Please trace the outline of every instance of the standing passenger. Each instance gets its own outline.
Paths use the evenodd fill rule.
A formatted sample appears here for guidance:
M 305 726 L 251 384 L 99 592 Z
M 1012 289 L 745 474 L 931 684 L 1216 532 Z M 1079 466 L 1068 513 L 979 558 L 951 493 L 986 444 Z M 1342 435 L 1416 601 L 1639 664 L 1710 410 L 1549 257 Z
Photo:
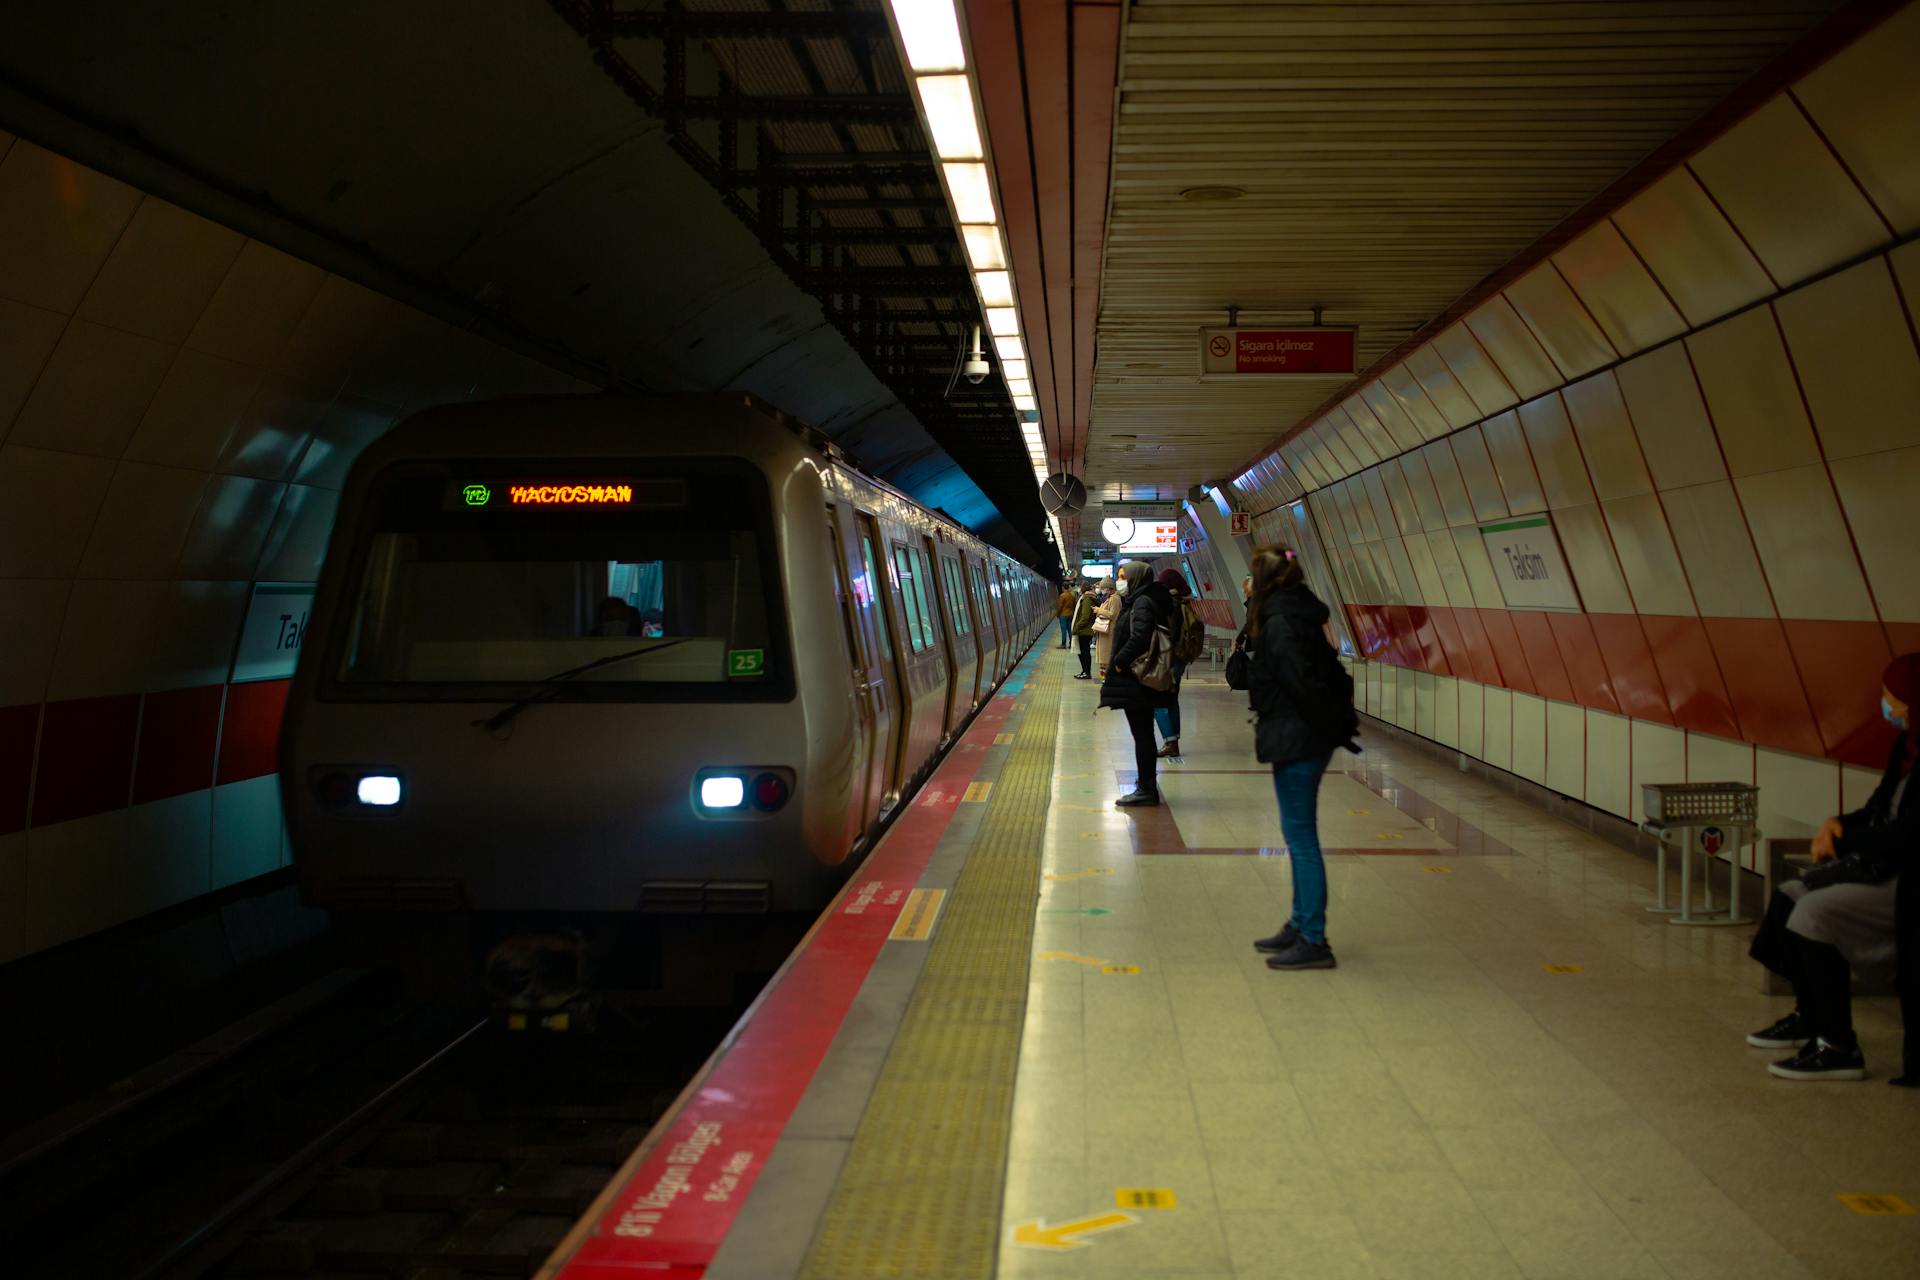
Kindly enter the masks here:
M 1161 760 L 1180 757 L 1181 713 L 1179 703 L 1180 687 L 1184 672 L 1199 655 L 1204 644 L 1204 626 L 1190 602 L 1191 591 L 1185 577 L 1176 569 L 1169 568 L 1159 573 L 1157 581 L 1171 592 L 1180 621 L 1174 648 L 1173 685 L 1167 704 L 1156 708 L 1155 716 L 1164 743 L 1157 754 Z
M 1118 584 L 1117 578 L 1112 586 L 1103 583 L 1101 600 L 1096 611 L 1095 630 L 1096 640 L 1095 644 L 1098 673 L 1103 680 L 1113 652 L 1117 622 L 1125 602 L 1117 590 Z
M 1065 651 L 1069 646 L 1068 640 L 1070 623 L 1078 595 L 1072 584 L 1063 580 L 1062 588 L 1057 600 L 1057 617 L 1061 640 L 1058 647 Z
M 1170 640 L 1177 639 L 1179 620 L 1177 606 L 1167 588 L 1152 578 L 1150 566 L 1141 561 L 1128 561 L 1121 565 L 1116 586 L 1126 602 L 1114 629 L 1115 643 L 1100 694 L 1100 707 L 1123 710 L 1132 736 L 1136 762 L 1136 788 L 1114 802 L 1123 807 L 1159 805 L 1154 729 L 1154 710 L 1170 699 L 1170 693 L 1151 689 L 1141 682 L 1132 669 L 1136 661 L 1149 653 L 1156 628 L 1167 628 Z
M 1331 613 L 1306 585 L 1302 568 L 1291 549 L 1265 546 L 1254 553 L 1247 637 L 1252 660 L 1249 681 L 1251 703 L 1257 714 L 1256 750 L 1259 761 L 1272 765 L 1274 786 L 1292 870 L 1294 911 L 1278 934 L 1254 942 L 1257 949 L 1268 954 L 1269 969 L 1332 969 L 1337 963 L 1326 937 L 1327 883 L 1317 827 L 1317 793 L 1334 749 L 1343 745 L 1357 753 L 1358 719 L 1352 705 L 1352 682 L 1325 639 L 1324 626 Z
M 1083 591 L 1078 597 L 1071 623 L 1071 632 L 1077 643 L 1080 673 L 1072 678 L 1080 680 L 1090 680 L 1092 669 L 1092 644 L 1095 637 L 1093 627 L 1098 602 L 1093 591 Z

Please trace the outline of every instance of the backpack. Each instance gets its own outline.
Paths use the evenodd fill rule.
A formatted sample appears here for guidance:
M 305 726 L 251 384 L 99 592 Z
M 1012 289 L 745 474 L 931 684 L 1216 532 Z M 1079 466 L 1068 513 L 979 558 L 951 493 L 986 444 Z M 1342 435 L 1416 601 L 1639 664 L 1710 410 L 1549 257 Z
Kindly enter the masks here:
M 1180 603 L 1182 622 L 1179 639 L 1174 644 L 1172 654 L 1174 660 L 1184 666 L 1191 665 L 1203 652 L 1205 640 L 1205 627 L 1190 599 L 1183 598 Z

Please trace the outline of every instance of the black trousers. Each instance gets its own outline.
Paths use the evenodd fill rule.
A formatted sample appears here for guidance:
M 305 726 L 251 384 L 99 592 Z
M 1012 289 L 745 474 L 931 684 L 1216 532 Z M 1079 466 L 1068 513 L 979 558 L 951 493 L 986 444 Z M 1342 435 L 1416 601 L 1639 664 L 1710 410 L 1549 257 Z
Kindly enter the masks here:
M 1793 984 L 1797 1009 L 1808 1019 L 1814 1034 L 1839 1047 L 1853 1048 L 1857 1043 L 1851 1019 L 1850 968 L 1839 949 L 1795 934 L 1786 925 L 1796 903 L 1776 890 L 1750 947 L 1750 956 L 1771 971 L 1787 978 Z
M 1136 787 L 1138 791 L 1157 795 L 1157 743 L 1154 730 L 1154 712 L 1150 706 L 1128 706 L 1123 711 L 1133 738 L 1135 752 L 1137 777 Z
M 1082 675 L 1091 676 L 1092 670 L 1092 647 L 1094 636 L 1090 633 L 1077 636 L 1078 647 L 1077 652 Z

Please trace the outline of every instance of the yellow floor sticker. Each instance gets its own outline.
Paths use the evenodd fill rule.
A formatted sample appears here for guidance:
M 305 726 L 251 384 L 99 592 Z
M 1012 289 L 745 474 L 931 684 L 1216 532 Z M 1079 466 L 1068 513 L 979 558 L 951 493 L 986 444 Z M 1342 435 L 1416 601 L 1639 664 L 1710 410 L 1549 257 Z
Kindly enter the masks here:
M 1177 1198 L 1174 1191 L 1168 1188 L 1116 1188 L 1116 1204 L 1123 1209 L 1171 1209 L 1177 1207 Z
M 967 786 L 962 798 L 966 802 L 983 802 L 988 799 L 993 783 L 989 781 L 974 781 Z
M 1422 868 L 1424 872 L 1438 874 L 1451 874 L 1454 868 L 1442 866 L 1427 866 Z
M 1095 867 L 1069 873 L 1047 873 L 1044 878 L 1049 881 L 1068 881 L 1088 878 L 1095 876 L 1113 874 L 1114 869 L 1110 867 Z
M 1105 959 L 1081 955 L 1064 951 L 1053 950 L 1039 953 L 1037 958 L 1041 960 L 1060 961 L 1075 963 L 1091 966 L 1104 966 L 1108 964 Z
M 1872 1216 L 1910 1216 L 1916 1213 L 1915 1207 L 1899 1196 L 1885 1193 L 1840 1193 L 1837 1198 L 1858 1214 Z
M 993 745 L 1011 745 L 1015 739 L 1013 733 L 1001 733 L 994 736 Z
M 1574 974 L 1583 972 L 1583 966 L 1579 964 L 1543 964 L 1543 969 L 1547 972 L 1561 974 Z
M 915 889 L 910 892 L 904 905 L 889 934 L 890 940 L 908 940 L 923 941 L 930 938 L 946 893 L 945 889 Z
M 1109 964 L 1103 966 L 1101 972 L 1105 974 L 1136 975 L 1141 972 L 1139 965 L 1117 965 Z
M 1122 1212 L 1108 1212 L 1068 1220 L 1051 1226 L 1046 1225 L 1044 1219 L 1035 1219 L 1017 1224 L 1012 1233 L 1014 1243 L 1027 1247 L 1056 1251 L 1066 1251 L 1086 1247 L 1090 1242 L 1083 1237 L 1138 1223 L 1140 1219 L 1133 1214 Z

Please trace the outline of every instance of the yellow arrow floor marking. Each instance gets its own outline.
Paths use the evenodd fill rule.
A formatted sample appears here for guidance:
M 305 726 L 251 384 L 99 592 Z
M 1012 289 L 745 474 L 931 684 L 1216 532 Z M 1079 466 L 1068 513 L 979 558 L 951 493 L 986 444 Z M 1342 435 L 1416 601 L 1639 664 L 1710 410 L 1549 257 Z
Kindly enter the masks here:
M 988 799 L 993 783 L 989 781 L 975 781 L 968 784 L 962 798 L 964 802 L 982 802 Z
M 1362 816 L 1369 815 L 1371 811 L 1365 808 L 1351 808 L 1347 811 L 1349 815 L 1358 816 Z
M 1422 868 L 1426 873 L 1447 874 L 1451 874 L 1454 868 L 1443 866 L 1427 866 Z
M 1571 974 L 1583 972 L 1583 966 L 1579 964 L 1553 964 L 1549 963 L 1542 966 L 1546 972 L 1560 974 Z
M 1911 1216 L 1916 1212 L 1915 1208 L 1901 1197 L 1888 1193 L 1840 1193 L 1837 1198 L 1858 1214 L 1873 1216 Z
M 1105 966 L 1108 962 L 1102 958 L 1092 957 L 1058 950 L 1041 952 L 1036 958 L 1043 960 L 1063 961 L 1093 966 Z
M 1047 873 L 1044 878 L 1050 881 L 1066 881 L 1082 879 L 1095 876 L 1112 874 L 1114 869 L 1109 867 L 1095 867 L 1069 873 Z
M 1065 1251 L 1085 1247 L 1089 1242 L 1082 1237 L 1138 1223 L 1140 1219 L 1132 1213 L 1112 1211 L 1068 1220 L 1051 1226 L 1044 1225 L 1045 1219 L 1034 1219 L 1017 1224 L 1013 1230 L 1013 1242 L 1019 1245 L 1055 1251 Z

